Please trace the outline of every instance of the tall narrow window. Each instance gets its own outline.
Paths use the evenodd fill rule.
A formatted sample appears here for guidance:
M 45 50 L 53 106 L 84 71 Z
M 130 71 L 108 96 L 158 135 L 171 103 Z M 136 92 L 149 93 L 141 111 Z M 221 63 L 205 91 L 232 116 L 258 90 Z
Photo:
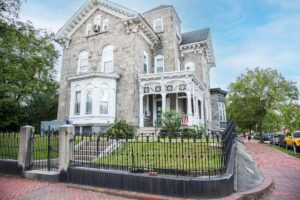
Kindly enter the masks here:
M 198 100 L 198 111 L 199 119 L 201 119 L 201 113 L 202 115 L 201 109 L 201 105 L 202 107 L 201 102 L 202 101 Z
M 96 15 L 94 18 L 94 25 L 96 25 L 100 26 L 101 22 L 101 16 L 100 15 Z
M 85 36 L 90 36 L 92 32 L 92 25 L 93 24 L 90 23 L 86 24 L 86 29 Z
M 164 71 L 164 57 L 161 55 L 159 55 L 155 57 L 155 72 L 158 73 L 163 73 Z
M 87 72 L 88 70 L 88 52 L 84 50 L 85 51 L 81 51 L 79 55 L 78 64 L 78 73 L 80 73 Z
M 103 48 L 102 59 L 102 71 L 105 73 L 109 73 L 113 72 L 113 58 L 114 54 L 113 51 L 113 47 L 112 45 L 108 45 Z
M 144 52 L 144 74 L 147 74 L 148 72 L 148 56 L 147 52 Z
M 81 95 L 81 91 L 77 91 L 75 94 L 75 103 L 74 114 L 76 115 L 80 115 L 80 109 Z
M 157 32 L 162 32 L 163 30 L 163 20 L 160 18 L 156 19 L 153 21 L 153 23 L 154 31 Z
M 88 90 L 86 96 L 86 114 L 92 114 L 92 91 L 90 90 Z
M 102 32 L 103 31 L 108 31 L 108 19 L 104 19 L 103 22 Z
M 100 114 L 108 114 L 108 97 L 109 99 L 108 95 L 109 97 L 108 93 L 108 89 L 106 88 L 101 88 L 100 93 Z

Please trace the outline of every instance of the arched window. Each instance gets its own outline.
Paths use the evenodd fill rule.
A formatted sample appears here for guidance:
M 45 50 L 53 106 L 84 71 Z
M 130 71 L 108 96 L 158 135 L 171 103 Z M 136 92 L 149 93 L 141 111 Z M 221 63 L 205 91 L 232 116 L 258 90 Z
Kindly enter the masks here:
M 88 71 L 88 58 L 89 56 L 87 51 L 85 50 L 84 50 L 79 53 L 78 64 L 78 73 L 83 73 Z
M 144 53 L 143 59 L 144 63 L 144 74 L 148 74 L 149 73 L 148 70 L 149 70 L 148 67 L 149 63 L 148 62 L 148 54 L 145 50 Z
M 193 62 L 189 62 L 185 64 L 185 70 L 191 71 L 195 70 L 195 64 Z
M 85 36 L 90 36 L 92 33 L 92 25 L 93 24 L 90 23 L 86 24 L 86 29 Z
M 102 32 L 103 31 L 108 31 L 108 19 L 104 19 L 103 22 Z
M 102 59 L 102 72 L 106 73 L 110 73 L 113 72 L 113 58 L 114 54 L 113 49 L 114 49 L 112 45 L 108 45 L 103 48 Z
M 96 15 L 94 18 L 94 25 L 96 25 L 100 26 L 101 22 L 101 15 Z
M 92 114 L 92 98 L 93 100 L 92 93 L 92 87 L 90 86 L 87 87 L 86 98 L 86 114 Z
M 108 90 L 109 88 L 107 84 L 102 84 L 100 88 L 100 114 L 108 115 L 106 114 L 108 114 L 108 106 L 109 94 L 109 90 Z
M 155 32 L 162 32 L 163 30 L 163 22 L 162 18 L 157 18 L 159 19 L 155 19 L 153 22 L 153 27 Z
M 164 71 L 164 56 L 160 55 L 157 55 L 155 58 L 155 73 L 163 73 Z

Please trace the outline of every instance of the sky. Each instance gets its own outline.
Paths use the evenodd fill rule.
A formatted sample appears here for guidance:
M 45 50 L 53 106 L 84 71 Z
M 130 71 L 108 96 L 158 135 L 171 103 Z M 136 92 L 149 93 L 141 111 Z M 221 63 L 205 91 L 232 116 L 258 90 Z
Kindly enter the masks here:
M 162 4 L 173 4 L 182 21 L 182 32 L 186 32 L 209 27 L 212 34 L 212 39 L 216 60 L 216 67 L 211 69 L 211 87 L 219 87 L 226 90 L 232 81 L 233 83 L 239 75 L 246 72 L 246 69 L 252 69 L 256 67 L 277 69 L 287 79 L 297 82 L 297 85 L 300 91 L 300 0 L 111 0 L 114 2 L 127 7 L 138 12 L 143 12 Z M 22 4 L 20 15 L 21 20 L 29 20 L 38 28 L 43 28 L 56 33 L 86 0 L 28 0 Z M 60 70 L 61 56 L 56 68 L 59 76 Z M 56 45 L 56 48 L 61 51 L 60 45 Z

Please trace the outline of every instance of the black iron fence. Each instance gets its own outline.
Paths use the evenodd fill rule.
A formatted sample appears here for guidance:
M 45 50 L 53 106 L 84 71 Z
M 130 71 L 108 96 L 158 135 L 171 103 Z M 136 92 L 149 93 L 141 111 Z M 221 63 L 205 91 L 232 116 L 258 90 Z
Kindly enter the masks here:
M 50 130 L 42 134 L 33 134 L 30 141 L 31 145 L 31 152 L 30 163 L 31 163 L 29 167 L 31 169 L 38 169 L 43 170 L 54 171 L 58 170 L 58 166 L 59 144 L 59 137 L 58 132 L 50 131 Z
M 222 174 L 226 171 L 233 141 L 235 133 L 234 125 L 232 122 L 225 131 L 220 135 L 214 133 L 206 134 L 193 131 L 190 132 L 186 130 L 176 134 L 166 135 L 157 135 L 153 134 L 147 135 L 141 134 L 132 138 L 127 138 L 121 134 L 114 134 L 119 136 L 117 139 L 105 134 L 91 134 L 88 136 L 76 135 L 72 141 L 73 155 L 71 161 L 71 166 L 91 167 L 92 168 L 116 170 L 128 171 L 134 173 L 165 174 L 185 176 L 212 176 Z
M 17 160 L 18 158 L 19 140 L 19 133 L 0 133 L 0 159 L 8 159 Z

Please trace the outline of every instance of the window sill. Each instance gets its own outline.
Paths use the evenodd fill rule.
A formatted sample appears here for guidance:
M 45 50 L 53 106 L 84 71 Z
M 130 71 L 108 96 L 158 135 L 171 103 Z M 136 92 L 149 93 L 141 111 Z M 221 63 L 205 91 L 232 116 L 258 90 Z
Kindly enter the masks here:
M 95 36 L 101 34 L 107 33 L 109 31 L 107 30 L 105 31 L 93 32 L 92 34 L 84 36 L 87 38 Z

